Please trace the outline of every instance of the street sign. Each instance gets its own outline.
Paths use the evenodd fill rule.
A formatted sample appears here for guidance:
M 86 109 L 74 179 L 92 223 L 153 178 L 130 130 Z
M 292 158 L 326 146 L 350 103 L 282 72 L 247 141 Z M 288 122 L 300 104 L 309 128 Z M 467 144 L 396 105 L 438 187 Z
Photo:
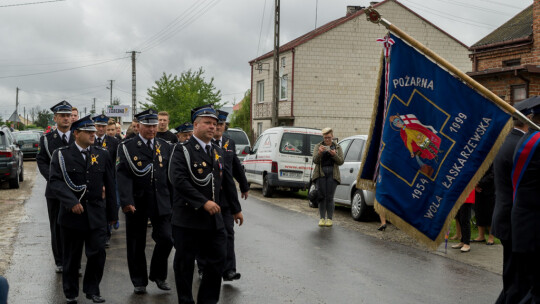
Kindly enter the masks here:
M 125 105 L 108 105 L 106 109 L 106 113 L 105 114 L 110 117 L 126 117 L 130 116 L 130 108 L 132 107 Z

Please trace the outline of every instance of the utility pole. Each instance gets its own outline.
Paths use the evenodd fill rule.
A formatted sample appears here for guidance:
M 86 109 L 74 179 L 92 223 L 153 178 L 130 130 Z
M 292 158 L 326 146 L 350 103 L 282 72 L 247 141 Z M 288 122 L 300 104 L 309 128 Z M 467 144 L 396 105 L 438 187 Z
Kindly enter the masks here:
M 114 80 L 109 80 L 110 84 L 110 87 L 107 88 L 110 89 L 110 105 L 113 105 L 112 93 L 113 91 L 113 84 Z
M 132 65 L 132 118 L 134 118 L 134 116 L 137 112 L 136 92 L 136 54 L 141 52 L 134 51 L 132 51 L 127 53 L 131 53 Z
M 84 107 L 84 116 L 88 115 L 87 114 L 87 107 Z
M 17 86 L 16 89 L 16 114 L 18 117 L 18 109 L 19 103 L 18 98 L 19 90 L 20 90 Z
M 274 42 L 273 65 L 273 95 L 272 116 L 271 122 L 273 127 L 278 127 L 279 107 L 279 67 L 280 69 L 279 60 L 279 51 L 280 13 L 280 0 L 275 0 L 275 9 L 274 32 Z
M 23 124 L 27 125 L 26 113 L 25 108 L 24 106 L 23 109 L 23 119 L 25 119 L 24 123 Z
M 93 102 L 92 107 L 91 114 L 95 114 L 96 113 L 95 106 L 96 98 L 93 98 Z

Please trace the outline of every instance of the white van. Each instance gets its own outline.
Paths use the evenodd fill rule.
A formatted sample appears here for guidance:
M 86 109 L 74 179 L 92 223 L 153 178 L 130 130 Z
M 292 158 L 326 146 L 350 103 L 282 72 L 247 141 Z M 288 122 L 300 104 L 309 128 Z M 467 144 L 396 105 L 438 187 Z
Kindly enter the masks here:
M 300 127 L 275 127 L 267 130 L 258 138 L 252 149 L 248 146 L 245 148 L 246 156 L 243 162 L 248 183 L 252 183 L 259 184 L 263 186 L 262 194 L 269 198 L 275 188 L 287 188 L 294 192 L 300 189 L 307 189 L 310 184 L 310 173 L 312 169 L 312 153 L 315 145 L 323 141 L 322 133 L 320 130 Z

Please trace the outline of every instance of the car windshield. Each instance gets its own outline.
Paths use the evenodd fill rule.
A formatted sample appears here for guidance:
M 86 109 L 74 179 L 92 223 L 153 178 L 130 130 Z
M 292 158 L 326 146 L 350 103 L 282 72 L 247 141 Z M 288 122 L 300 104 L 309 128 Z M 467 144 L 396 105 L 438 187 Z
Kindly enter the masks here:
M 17 141 L 27 141 L 34 140 L 39 141 L 39 137 L 40 137 L 38 133 L 13 133 Z
M 247 136 L 243 131 L 233 130 L 230 129 L 224 132 L 226 136 L 230 137 L 237 145 L 247 145 L 249 144 Z

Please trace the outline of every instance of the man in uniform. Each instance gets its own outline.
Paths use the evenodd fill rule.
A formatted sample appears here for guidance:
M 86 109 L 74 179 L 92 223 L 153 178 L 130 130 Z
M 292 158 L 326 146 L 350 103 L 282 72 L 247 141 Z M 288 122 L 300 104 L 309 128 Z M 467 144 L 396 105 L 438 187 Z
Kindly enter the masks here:
M 109 118 L 103 114 L 95 116 L 91 119 L 94 121 L 96 130 L 95 137 L 94 145 L 101 147 L 109 152 L 110 158 L 114 160 L 116 159 L 117 152 L 119 141 L 115 138 L 106 134 L 106 130 L 109 122 Z M 107 238 L 106 242 L 105 247 L 108 248 L 110 244 L 110 240 L 112 233 L 112 228 L 109 224 L 107 227 Z M 110 185 L 114 187 L 116 191 L 116 185 Z
M 217 110 L 217 114 L 218 120 L 212 142 L 223 150 L 224 156 L 225 168 L 236 179 L 240 186 L 242 198 L 247 199 L 248 195 L 249 187 L 242 165 L 236 154 L 236 149 L 234 140 L 223 135 L 226 127 L 227 112 L 221 110 Z M 240 279 L 241 274 L 236 271 L 236 262 L 234 246 L 234 221 L 239 220 L 241 225 L 243 221 L 243 217 L 240 210 L 232 209 L 236 204 L 229 204 L 227 197 L 222 195 L 220 203 L 225 227 L 227 234 L 227 244 L 226 248 L 227 252 L 223 276 L 223 281 L 231 281 Z M 205 265 L 205 261 L 204 257 L 199 257 L 197 262 L 200 278 L 203 274 Z M 233 199 L 238 199 L 236 195 Z
M 139 134 L 132 138 L 124 140 L 119 147 L 116 169 L 119 188 L 120 204 L 126 216 L 126 227 L 127 255 L 129 271 L 135 294 L 145 294 L 149 279 L 156 282 L 158 288 L 165 290 L 171 290 L 166 280 L 167 276 L 168 258 L 173 246 L 171 231 L 171 198 L 170 193 L 172 189 L 168 181 L 168 171 L 171 149 L 171 145 L 164 140 L 155 137 L 158 123 L 156 110 L 150 109 L 136 115 L 139 125 Z M 149 217 L 152 223 L 152 237 L 156 244 L 152 255 L 149 277 L 147 273 L 147 265 L 145 253 L 147 225 Z
M 60 227 L 57 220 L 60 206 L 60 202 L 51 190 L 49 186 L 49 172 L 52 153 L 58 148 L 66 146 L 70 143 L 74 142 L 74 138 L 71 134 L 70 130 L 72 109 L 71 105 L 66 101 L 62 101 L 51 108 L 51 110 L 54 114 L 54 120 L 57 126 L 56 130 L 51 131 L 40 138 L 39 152 L 36 157 L 37 164 L 40 172 L 47 181 L 45 196 L 46 197 L 51 236 L 52 251 L 55 262 L 57 273 L 61 273 L 63 264 L 62 260 L 63 250 Z
M 220 204 L 221 190 L 227 198 L 231 198 L 236 190 L 231 174 L 224 167 L 223 151 L 211 143 L 217 122 L 216 112 L 211 105 L 201 107 L 191 110 L 194 133 L 191 139 L 182 145 L 178 145 L 172 158 L 170 173 L 174 187 L 173 214 L 173 235 L 176 251 L 174 265 L 175 277 L 179 303 L 194 303 L 192 292 L 192 286 L 195 256 L 203 256 L 207 262 L 197 296 L 197 303 L 218 303 L 226 252 L 226 236 Z M 240 210 L 240 205 L 229 208 Z M 236 200 L 231 199 L 230 203 L 234 204 Z
M 183 143 L 190 139 L 193 134 L 193 126 L 191 123 L 187 122 L 175 128 L 177 132 L 176 137 L 177 135 L 178 141 L 178 142 Z
M 89 115 L 73 123 L 71 129 L 75 138 L 75 142 L 66 147 L 55 150 L 50 168 L 50 188 L 61 204 L 58 221 L 61 226 L 64 245 L 63 270 L 62 279 L 64 293 L 67 299 L 67 303 L 76 303 L 79 292 L 78 269 L 80 268 L 83 246 L 84 246 L 87 259 L 86 268 L 83 281 L 83 293 L 96 304 L 105 302 L 100 293 L 99 285 L 103 275 L 106 256 L 105 249 L 106 228 L 109 223 L 115 223 L 118 219 L 116 211 L 116 197 L 113 187 L 106 187 L 106 200 L 102 196 L 102 190 L 104 186 L 114 184 L 113 165 L 108 152 L 100 147 L 93 147 L 95 136 L 95 129 L 94 124 Z
M 516 277 L 514 281 L 518 299 L 523 303 L 540 303 L 540 248 L 540 211 L 538 200 L 540 193 L 540 152 L 537 148 L 540 141 L 540 132 L 531 128 L 522 137 L 516 146 L 513 159 L 512 182 L 514 189 L 514 198 L 511 213 L 512 258 L 516 263 Z M 540 125 L 540 106 L 536 106 L 531 109 L 533 123 Z
M 508 303 L 516 303 L 519 299 L 516 298 L 516 291 L 513 285 L 515 279 L 516 267 L 516 262 L 512 257 L 511 218 L 511 212 L 513 204 L 513 193 L 511 176 L 513 164 L 513 157 L 516 146 L 522 137 L 528 130 L 528 126 L 514 118 L 514 128 L 507 136 L 493 162 L 496 196 L 491 231 L 494 236 L 500 239 L 503 246 L 503 288 L 496 302 L 497 304 Z M 525 115 L 530 114 L 530 110 L 519 103 L 514 106 Z
M 158 128 L 156 136 L 163 139 L 171 144 L 177 143 L 178 141 L 177 137 L 169 130 L 169 121 L 170 121 L 168 112 L 164 111 L 160 111 L 158 114 Z

